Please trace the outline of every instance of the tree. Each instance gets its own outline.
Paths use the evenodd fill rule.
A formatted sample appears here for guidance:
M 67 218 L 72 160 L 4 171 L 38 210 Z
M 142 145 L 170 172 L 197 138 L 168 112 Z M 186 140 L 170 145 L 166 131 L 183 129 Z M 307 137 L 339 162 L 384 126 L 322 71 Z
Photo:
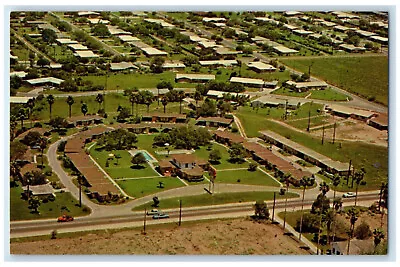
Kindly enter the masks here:
M 48 95 L 46 99 L 49 105 L 50 118 L 51 120 L 52 114 L 52 105 L 54 104 L 55 100 L 53 95 Z
M 51 44 L 55 42 L 57 38 L 57 35 L 53 30 L 49 29 L 44 29 L 42 32 L 42 37 L 43 41 L 49 44 Z
M 39 132 L 35 131 L 29 131 L 21 141 L 24 144 L 28 146 L 34 146 L 38 144 L 42 136 Z
M 233 111 L 232 104 L 231 106 L 230 102 L 222 102 L 219 106 L 218 104 L 218 108 L 220 112 L 221 116 L 223 116 L 227 113 L 229 113 Z
M 69 109 L 69 116 L 71 119 L 71 113 L 72 105 L 74 104 L 74 100 L 72 96 L 68 96 L 66 100 L 67 105 L 68 103 Z
M 28 202 L 29 204 L 29 208 L 33 210 L 34 213 L 39 213 L 38 210 L 39 206 L 40 208 L 41 201 L 36 197 L 31 197 Z
M 358 192 L 358 188 L 361 182 L 362 181 L 363 181 L 365 173 L 365 169 L 363 168 L 360 169 L 360 170 L 355 173 L 356 189 L 355 205 L 353 206 L 356 206 L 357 202 Z
M 152 102 L 153 102 L 154 96 L 150 91 L 146 90 L 143 90 L 139 92 L 138 97 L 138 102 L 147 106 L 147 112 L 149 112 L 149 108 Z
M 260 219 L 268 219 L 269 217 L 269 210 L 268 210 L 266 202 L 262 200 L 258 200 L 254 205 L 254 208 L 255 216 Z
M 341 180 L 340 175 L 336 174 L 335 174 L 332 179 L 332 183 L 334 191 L 334 197 L 333 195 L 334 200 L 336 196 L 336 190 L 338 185 L 339 187 Z
M 150 64 L 151 62 L 150 68 L 153 73 L 162 73 L 163 71 L 162 65 L 165 63 L 165 59 L 162 57 L 155 57 L 151 60 Z
M 196 102 L 196 108 L 197 110 L 198 102 L 199 100 L 200 102 L 203 98 L 203 97 L 200 91 L 196 90 L 194 96 L 194 98 Z
M 14 179 L 10 182 L 13 184 L 15 184 L 15 180 L 16 182 L 19 178 L 21 174 L 20 173 L 20 166 L 18 162 L 14 160 L 10 162 L 10 176 Z
M 106 25 L 101 23 L 97 23 L 91 30 L 92 34 L 96 36 L 105 37 L 110 35 L 110 33 Z
M 201 116 L 207 116 L 205 117 L 211 116 L 211 117 L 216 115 L 217 111 L 216 105 L 214 101 L 209 99 L 210 98 L 206 98 L 206 99 L 202 105 L 200 107 L 197 112 L 198 114 L 196 115 Z
M 39 58 L 37 62 L 37 66 L 38 65 L 42 67 L 51 65 L 50 64 L 50 61 L 45 58 Z
M 358 212 L 353 206 L 348 212 L 347 214 L 350 218 L 350 227 L 348 243 L 347 250 L 347 255 L 349 255 L 350 247 L 350 241 L 353 237 L 354 228 L 355 224 L 358 219 Z
M 99 111 L 101 108 L 101 104 L 103 103 L 104 99 L 104 95 L 100 93 L 98 95 L 97 93 L 96 99 L 95 99 L 97 103 L 98 101 L 99 107 Z
M 11 142 L 10 143 L 10 161 L 15 161 L 13 160 L 21 159 L 28 149 L 28 147 L 24 144 L 16 140 Z
M 388 183 L 382 183 L 380 187 L 379 200 L 379 212 L 381 207 L 386 208 L 387 208 L 388 194 Z
M 367 239 L 372 236 L 372 233 L 368 224 L 364 221 L 362 221 L 360 225 L 357 226 L 354 233 L 356 238 L 359 239 L 363 240 Z
M 86 115 L 88 111 L 88 107 L 86 103 L 82 103 L 81 107 L 81 111 L 85 117 L 85 115 Z
M 381 242 L 381 240 L 385 238 L 385 235 L 382 229 L 374 229 L 373 233 L 374 239 L 374 243 L 376 248 Z
M 182 102 L 185 97 L 185 95 L 183 91 L 179 91 L 178 93 L 178 97 L 180 105 L 180 114 L 182 114 Z
M 138 166 L 144 164 L 147 162 L 145 157 L 144 157 L 143 153 L 139 152 L 141 153 L 138 153 L 134 156 L 133 157 L 131 161 L 131 163 L 136 164 L 136 167 L 140 167 Z
M 57 116 L 56 117 L 50 120 L 49 125 L 51 125 L 53 128 L 58 130 L 59 129 L 66 128 L 68 124 L 66 120 L 64 118 Z
M 218 161 L 222 158 L 221 153 L 221 151 L 220 150 L 215 148 L 215 149 L 212 150 L 209 155 L 209 161 L 211 162 L 215 162 L 213 163 L 220 162 Z
M 16 75 L 14 75 L 10 77 L 10 87 L 13 89 L 17 89 L 21 87 L 23 81 L 22 78 L 21 78 Z
M 158 207 L 160 202 L 157 196 L 154 196 L 153 198 L 153 202 L 152 206 L 154 207 Z
M 166 107 L 168 103 L 169 102 L 167 97 L 165 96 L 164 96 L 161 101 L 164 109 L 164 113 L 166 113 Z
M 232 144 L 229 150 L 230 159 L 228 160 L 231 162 L 236 163 L 240 162 L 239 163 L 244 161 L 244 150 L 242 146 L 238 144 Z
M 309 177 L 304 177 L 300 180 L 300 184 L 303 188 L 302 200 L 301 213 L 300 225 L 299 238 L 301 240 L 302 231 L 303 213 L 304 204 L 305 190 L 308 187 L 310 187 L 314 185 L 315 180 Z
M 22 108 L 21 107 L 18 111 L 17 115 L 17 119 L 21 121 L 21 129 L 25 128 L 24 127 L 23 123 L 25 119 L 26 120 L 27 118 L 26 109 Z
M 82 174 L 78 174 L 77 179 L 77 180 L 79 187 L 79 207 L 83 206 L 82 205 L 82 185 L 84 185 L 85 181 L 85 179 L 83 175 Z
M 32 127 L 32 122 L 33 118 L 32 117 L 33 109 L 35 105 L 35 98 L 32 98 L 28 100 L 27 105 L 29 109 L 29 117 L 31 120 L 31 125 Z
M 48 142 L 47 138 L 43 137 L 42 136 L 39 140 L 39 145 L 41 152 L 41 165 L 43 168 L 43 158 L 44 150 L 46 149 Z
M 122 121 L 126 121 L 125 120 L 130 117 L 130 113 L 128 108 L 126 107 L 122 107 L 118 108 L 119 113 L 116 118 L 118 122 Z

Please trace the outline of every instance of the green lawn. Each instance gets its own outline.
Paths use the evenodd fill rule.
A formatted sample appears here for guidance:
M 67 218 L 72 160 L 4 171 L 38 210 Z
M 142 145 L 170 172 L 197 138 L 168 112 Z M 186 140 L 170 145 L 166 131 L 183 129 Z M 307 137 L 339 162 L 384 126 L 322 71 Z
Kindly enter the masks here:
M 273 192 L 267 191 L 253 192 L 249 192 L 227 193 L 216 193 L 212 195 L 206 193 L 204 194 L 194 196 L 182 197 L 163 199 L 161 197 L 159 208 L 160 210 L 165 209 L 175 208 L 179 208 L 179 200 L 182 200 L 182 208 L 189 207 L 202 206 L 224 204 L 231 203 L 235 203 L 248 202 L 260 200 L 273 200 Z M 154 208 L 152 206 L 153 202 L 150 202 L 143 205 L 138 206 L 132 209 L 135 211 L 138 211 L 146 209 L 149 210 Z M 298 195 L 290 192 L 287 194 L 288 198 L 293 198 L 298 197 Z M 276 193 L 276 199 L 281 199 L 285 197 Z
M 137 168 L 131 162 L 132 156 L 128 151 L 122 150 L 116 150 L 110 151 L 102 150 L 100 151 L 95 149 L 93 146 L 90 151 L 91 156 L 95 159 L 97 163 L 99 163 L 102 168 L 113 178 L 125 178 L 146 177 L 150 177 L 159 175 L 146 163 L 142 165 L 142 168 Z M 109 154 L 114 154 L 114 155 L 118 154 L 122 157 L 118 161 L 118 165 L 116 158 L 109 160 L 109 167 L 106 167 L 106 162 Z M 132 168 L 133 165 L 135 168 Z
M 349 97 L 350 100 L 351 98 L 351 97 L 333 90 L 334 89 L 328 88 L 327 89 L 321 90 L 312 90 L 311 93 L 310 99 L 330 100 L 331 101 L 347 101 Z
M 268 129 L 288 138 L 295 142 L 299 143 L 333 159 L 343 162 L 347 162 L 351 159 L 356 169 L 364 167 L 366 171 L 365 180 L 367 181 L 367 185 L 363 187 L 363 190 L 379 189 L 380 183 L 388 181 L 388 148 L 377 146 L 360 142 L 342 142 L 333 144 L 329 142 L 325 142 L 322 146 L 320 138 L 315 138 L 307 134 L 299 133 L 277 123 L 270 121 L 265 115 L 247 110 L 242 109 L 235 114 L 239 117 L 246 132 L 249 137 L 259 136 L 258 131 Z
M 309 94 L 309 92 L 297 92 L 290 89 L 288 88 L 282 87 L 278 89 L 273 91 L 272 94 L 284 95 L 297 97 L 301 97 L 303 98 Z
M 269 176 L 257 169 L 256 171 L 252 172 L 253 171 L 243 170 L 225 171 L 221 171 L 217 172 L 217 176 L 215 182 L 218 183 L 222 183 L 243 184 L 256 185 L 275 186 L 279 186 L 279 184 Z M 237 181 L 240 180 L 240 182 Z
M 54 202 L 42 203 L 38 210 L 39 210 L 40 214 L 31 213 L 28 207 L 29 205 L 27 201 L 21 199 L 21 194 L 23 191 L 20 184 L 16 187 L 10 188 L 10 221 L 19 220 L 28 220 L 37 219 L 54 218 L 54 221 L 58 217 L 64 214 L 68 214 L 74 216 L 82 216 L 90 214 L 90 210 L 84 211 L 84 206 L 78 208 L 78 201 L 73 198 L 71 194 L 67 192 L 63 193 L 56 193 L 56 198 Z M 68 209 L 62 209 L 62 207 L 66 207 Z
M 367 56 L 335 57 L 325 57 L 309 59 L 305 58 L 300 58 L 290 59 L 292 58 L 280 59 L 283 63 L 302 72 L 307 72 L 310 65 L 312 64 L 311 74 L 336 85 L 341 88 L 360 95 L 366 98 L 375 99 L 376 101 L 388 106 L 388 58 L 385 56 L 377 55 L 375 56 Z
M 168 177 L 161 177 L 157 178 L 145 178 L 141 179 L 121 180 L 116 181 L 121 188 L 129 195 L 133 197 L 138 198 L 151 194 L 155 194 L 158 192 L 175 188 L 185 186 L 178 178 Z M 159 182 L 164 182 L 164 188 L 159 188 Z
M 292 121 L 286 121 L 286 123 L 294 127 L 298 128 L 302 130 L 306 130 L 308 125 L 308 118 L 304 118 L 304 119 Z M 310 118 L 310 127 L 313 127 L 325 124 L 329 121 L 326 120 L 330 117 L 328 116 L 318 116 L 320 117 L 316 117 Z

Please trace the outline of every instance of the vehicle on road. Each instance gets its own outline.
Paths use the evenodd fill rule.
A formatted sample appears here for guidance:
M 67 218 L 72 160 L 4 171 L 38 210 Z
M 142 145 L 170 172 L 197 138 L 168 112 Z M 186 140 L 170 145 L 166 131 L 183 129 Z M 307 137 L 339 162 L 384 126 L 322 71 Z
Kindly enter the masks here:
M 57 222 L 69 222 L 74 220 L 75 219 L 71 216 L 65 214 L 63 215 L 59 217 L 58 216 Z
M 169 218 L 169 215 L 164 213 L 161 213 L 157 214 L 153 215 L 153 217 L 151 218 L 156 219 L 160 219 Z
M 351 198 L 356 196 L 357 195 L 353 192 L 346 192 L 348 193 L 344 193 L 342 197 L 345 198 Z
M 157 209 L 152 209 L 151 211 L 147 211 L 147 213 L 145 214 L 149 215 L 153 215 L 160 214 L 160 211 Z

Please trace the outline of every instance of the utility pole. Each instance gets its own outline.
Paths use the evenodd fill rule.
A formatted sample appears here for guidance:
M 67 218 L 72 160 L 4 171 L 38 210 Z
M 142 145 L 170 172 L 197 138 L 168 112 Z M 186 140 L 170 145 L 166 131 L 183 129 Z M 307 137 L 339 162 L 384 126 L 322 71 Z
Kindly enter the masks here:
M 312 101 L 310 104 L 308 118 L 308 123 L 307 130 L 309 133 L 310 129 L 310 123 L 311 111 L 311 107 L 313 103 Z
M 336 126 L 336 121 L 334 124 L 333 139 L 332 143 L 334 144 L 335 142 Z
M 287 110 L 288 100 L 286 100 L 285 103 L 285 114 L 284 117 L 286 121 L 287 119 Z
M 143 234 L 146 235 L 146 219 L 147 211 L 145 207 L 144 214 L 144 221 L 143 230 Z
M 82 205 L 82 186 L 80 181 L 78 181 L 79 185 L 79 207 L 83 206 Z
M 287 203 L 287 196 L 286 194 L 285 203 L 284 217 L 283 230 L 285 230 L 286 221 L 286 217 Z M 286 182 L 286 190 L 285 194 L 289 193 L 288 192 L 288 188 L 289 184 L 290 183 Z
M 350 176 L 352 163 L 352 162 L 351 158 L 349 162 L 349 167 L 347 177 L 347 187 L 348 185 Z
M 276 192 L 274 192 L 273 205 L 273 210 L 272 217 L 271 220 L 273 224 L 274 221 L 274 213 L 275 209 L 276 197 Z
M 181 199 L 179 200 L 180 204 L 179 217 L 179 226 L 181 226 L 181 222 L 182 212 L 182 200 Z
M 324 144 L 324 140 L 325 130 L 324 124 L 323 126 L 322 139 L 322 146 Z

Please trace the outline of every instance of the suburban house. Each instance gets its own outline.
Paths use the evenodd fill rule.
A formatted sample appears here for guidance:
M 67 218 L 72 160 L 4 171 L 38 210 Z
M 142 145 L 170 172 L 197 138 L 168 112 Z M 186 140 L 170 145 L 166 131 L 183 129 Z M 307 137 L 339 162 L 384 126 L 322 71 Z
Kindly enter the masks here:
M 46 198 L 49 196 L 56 196 L 54 192 L 55 192 L 54 188 L 50 185 L 52 184 L 44 184 L 40 185 L 33 185 L 29 186 L 29 196 L 37 196 L 38 198 L 43 199 L 41 198 Z M 23 191 L 22 195 L 27 198 L 28 194 L 28 186 L 24 186 L 22 187 Z
M 246 78 L 236 77 L 231 77 L 230 82 L 233 83 L 237 83 L 242 84 L 245 86 L 251 87 L 262 88 L 264 84 L 264 81 L 261 79 Z
M 356 119 L 367 122 L 370 119 L 376 115 L 376 113 L 370 111 L 357 109 L 341 105 L 328 105 L 330 106 L 326 106 L 326 110 L 328 110 L 331 114 L 346 118 L 350 117 Z
M 142 119 L 144 121 L 158 122 L 167 123 L 185 123 L 186 121 L 186 114 L 182 114 L 162 113 L 151 113 L 149 114 L 143 114 Z
M 122 71 L 127 70 L 138 69 L 137 65 L 136 67 L 132 62 L 121 62 L 117 63 L 110 63 L 110 70 L 113 71 Z
M 233 119 L 224 118 L 220 117 L 199 117 L 196 121 L 196 125 L 199 125 L 211 127 L 229 127 L 233 121 Z
M 132 124 L 128 124 L 122 123 L 117 126 L 117 128 L 121 128 L 126 129 L 131 132 L 138 134 L 147 133 L 152 133 L 167 132 L 173 128 L 177 127 L 177 124 L 173 123 L 148 123 Z
M 61 79 L 60 79 L 52 77 L 45 77 L 41 78 L 38 78 L 26 80 L 27 83 L 32 86 L 41 86 L 45 85 L 58 86 L 65 80 Z
M 171 163 L 176 167 L 175 171 L 178 176 L 189 181 L 200 181 L 204 179 L 203 172 L 208 169 L 208 165 L 209 163 L 205 160 L 198 158 L 191 154 L 177 154 L 172 156 Z
M 318 81 L 300 82 L 288 81 L 284 84 L 287 86 L 292 89 L 297 91 L 298 92 L 304 92 L 312 89 L 316 89 L 318 90 L 327 88 L 328 84 L 322 81 Z
M 272 97 L 268 95 L 265 95 L 251 101 L 251 106 L 261 108 L 266 107 L 285 108 L 289 109 L 294 110 L 302 105 L 307 101 L 301 100 L 301 101 L 290 99 L 289 100 Z
M 288 55 L 298 53 L 299 51 L 285 47 L 286 46 L 279 45 L 281 46 L 276 46 L 272 48 L 280 55 Z
M 247 66 L 252 70 L 259 73 L 262 72 L 272 72 L 276 71 L 276 68 L 273 66 L 260 61 L 254 61 L 256 62 L 251 62 L 247 63 Z
M 366 48 L 362 47 L 357 47 L 353 45 L 349 44 L 342 44 L 340 45 L 339 46 L 339 47 L 347 52 L 351 53 L 355 53 L 364 52 L 366 51 Z

